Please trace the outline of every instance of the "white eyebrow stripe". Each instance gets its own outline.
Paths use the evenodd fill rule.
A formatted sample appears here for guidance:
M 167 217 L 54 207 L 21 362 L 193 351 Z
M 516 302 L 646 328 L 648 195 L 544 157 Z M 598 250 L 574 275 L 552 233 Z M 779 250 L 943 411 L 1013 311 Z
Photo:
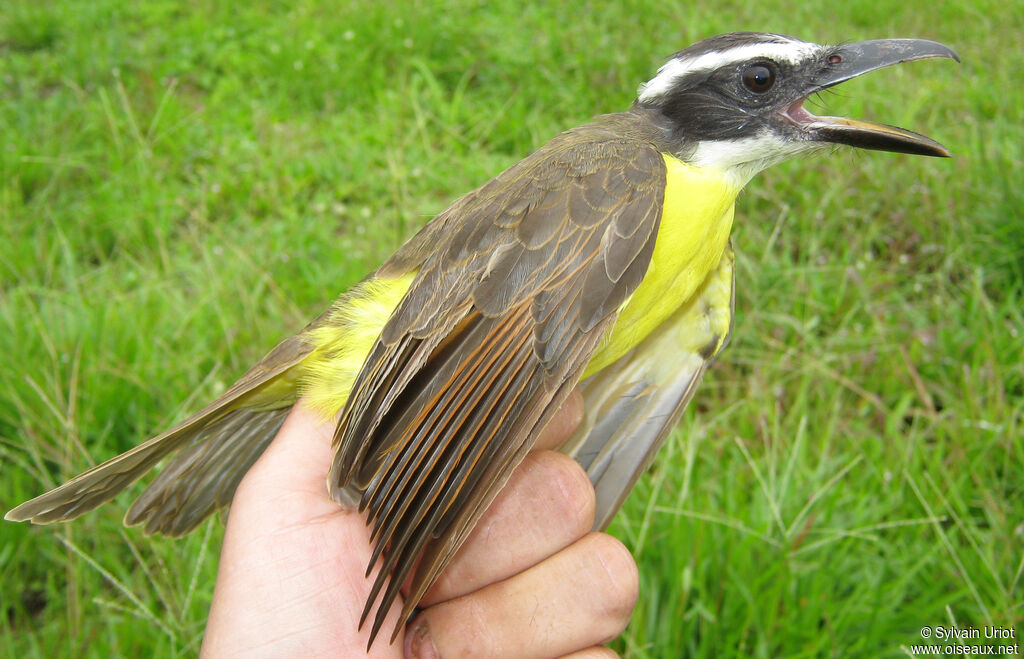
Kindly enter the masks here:
M 818 52 L 819 48 L 816 44 L 798 41 L 784 43 L 761 43 L 739 46 L 722 51 L 715 51 L 703 54 L 695 58 L 682 60 L 678 58 L 671 59 L 659 69 L 657 75 L 638 89 L 638 101 L 649 102 L 667 93 L 678 79 L 695 72 L 713 70 L 723 66 L 760 57 L 792 64 L 797 64 Z

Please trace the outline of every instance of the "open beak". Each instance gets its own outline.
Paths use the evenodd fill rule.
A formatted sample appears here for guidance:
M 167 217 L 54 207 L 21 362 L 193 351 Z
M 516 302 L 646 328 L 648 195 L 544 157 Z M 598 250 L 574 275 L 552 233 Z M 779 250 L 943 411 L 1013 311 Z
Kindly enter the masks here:
M 896 64 L 923 59 L 942 57 L 960 61 L 955 52 L 947 46 L 933 41 L 913 39 L 884 39 L 852 43 L 841 46 L 832 51 L 822 70 L 811 80 L 807 94 L 787 108 L 783 115 L 800 128 L 813 134 L 814 139 L 861 148 L 949 158 L 950 153 L 944 146 L 925 136 L 900 128 L 868 121 L 837 117 L 813 115 L 803 107 L 803 101 L 810 95 L 871 71 Z

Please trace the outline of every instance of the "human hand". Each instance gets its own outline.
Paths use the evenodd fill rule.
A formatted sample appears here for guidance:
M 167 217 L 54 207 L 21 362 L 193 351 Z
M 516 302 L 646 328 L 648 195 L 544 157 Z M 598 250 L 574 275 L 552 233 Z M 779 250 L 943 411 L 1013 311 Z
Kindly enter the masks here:
M 590 532 L 594 514 L 594 491 L 585 473 L 574 460 L 549 450 L 568 438 L 582 416 L 582 398 L 574 392 L 511 478 L 443 574 L 420 602 L 421 611 L 391 646 L 387 643 L 401 604 L 393 608 L 368 656 L 446 657 L 475 655 L 493 657 L 615 657 L 611 650 L 598 646 L 621 633 L 636 603 L 638 581 L 636 566 L 626 547 L 609 535 Z M 364 577 L 370 554 L 369 531 L 361 514 L 340 507 L 328 497 L 325 481 L 333 455 L 330 445 L 334 427 L 297 405 L 275 439 L 239 485 L 230 511 L 215 590 L 202 650 L 203 657 L 252 656 L 350 657 L 365 654 L 369 624 L 357 632 L 358 621 L 375 573 Z

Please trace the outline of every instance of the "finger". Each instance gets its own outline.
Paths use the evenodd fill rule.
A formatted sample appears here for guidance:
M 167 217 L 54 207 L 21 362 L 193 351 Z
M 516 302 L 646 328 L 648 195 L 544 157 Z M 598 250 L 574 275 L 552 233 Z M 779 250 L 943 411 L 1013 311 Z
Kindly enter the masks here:
M 430 607 L 421 613 L 408 630 L 405 648 L 407 657 L 455 657 L 468 655 L 494 657 L 543 657 L 558 656 L 609 641 L 621 633 L 629 619 L 637 598 L 638 582 L 637 568 L 628 551 L 619 541 L 605 534 L 592 533 L 540 564 L 511 578 L 465 596 Z
M 540 451 L 529 454 L 491 505 L 448 567 L 420 603 L 423 607 L 466 594 L 519 573 L 567 547 L 587 534 L 593 526 L 595 510 L 595 494 L 587 475 L 577 462 L 562 454 L 551 451 Z
M 330 444 L 333 426 L 297 405 L 267 450 L 240 483 L 230 509 L 203 650 L 206 656 L 254 653 L 245 650 L 260 646 L 259 656 L 364 656 L 370 627 L 366 626 L 356 633 L 361 612 L 379 565 L 369 579 L 363 578 L 371 551 L 365 519 L 355 511 L 343 509 L 329 499 L 325 482 L 332 455 Z M 385 638 L 398 623 L 400 606 L 390 611 L 385 626 Z M 384 656 L 395 649 L 379 638 L 373 648 L 373 656 Z
M 250 470 L 249 476 L 269 479 L 271 483 L 284 482 L 295 488 L 300 488 L 327 498 L 326 478 L 333 459 L 331 444 L 336 423 L 305 407 L 301 401 L 294 406 L 277 435 Z
M 582 421 L 584 409 L 584 401 L 581 393 L 578 388 L 574 388 L 567 398 L 562 404 L 559 410 L 540 433 L 534 445 L 534 450 L 545 449 L 555 449 L 570 438 L 572 434 Z

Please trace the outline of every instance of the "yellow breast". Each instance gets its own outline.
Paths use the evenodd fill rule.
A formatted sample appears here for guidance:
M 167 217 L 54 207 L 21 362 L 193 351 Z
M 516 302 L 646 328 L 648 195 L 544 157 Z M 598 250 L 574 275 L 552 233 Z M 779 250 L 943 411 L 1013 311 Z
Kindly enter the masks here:
M 604 368 L 634 347 L 692 296 L 708 275 L 715 270 L 728 243 L 734 212 L 734 202 L 740 188 L 737 182 L 718 170 L 695 168 L 670 155 L 663 154 L 667 168 L 663 212 L 651 262 L 646 276 L 634 293 L 622 306 L 617 321 L 598 349 L 584 373 L 584 378 Z

